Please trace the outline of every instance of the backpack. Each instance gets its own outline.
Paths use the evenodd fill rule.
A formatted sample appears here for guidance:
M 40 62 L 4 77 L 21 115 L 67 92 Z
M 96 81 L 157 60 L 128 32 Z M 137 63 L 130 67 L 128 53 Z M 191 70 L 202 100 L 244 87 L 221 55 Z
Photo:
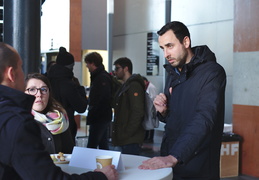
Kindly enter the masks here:
M 159 120 L 157 116 L 156 110 L 152 100 L 147 92 L 145 92 L 145 112 L 144 119 L 142 123 L 143 128 L 146 130 L 151 130 L 158 127 L 159 125 Z

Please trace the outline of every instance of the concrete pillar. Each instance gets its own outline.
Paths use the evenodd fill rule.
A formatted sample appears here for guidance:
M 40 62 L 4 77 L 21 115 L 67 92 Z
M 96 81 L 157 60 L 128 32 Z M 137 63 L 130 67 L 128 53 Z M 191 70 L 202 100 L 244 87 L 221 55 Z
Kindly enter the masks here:
M 4 42 L 14 47 L 19 53 L 23 61 L 23 69 L 25 74 L 32 72 L 40 72 L 40 61 L 41 63 L 40 54 L 40 32 L 41 0 L 8 0 L 4 2 Z

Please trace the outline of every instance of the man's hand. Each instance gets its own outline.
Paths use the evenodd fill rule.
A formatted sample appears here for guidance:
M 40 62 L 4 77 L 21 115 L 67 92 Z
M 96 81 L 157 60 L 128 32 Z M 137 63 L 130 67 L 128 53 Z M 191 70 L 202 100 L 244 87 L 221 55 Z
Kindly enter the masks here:
M 142 169 L 152 169 L 150 170 L 158 169 L 162 168 L 173 167 L 177 164 L 178 160 L 174 157 L 170 155 L 169 156 L 161 157 L 155 157 L 148 160 L 142 162 L 142 165 L 141 165 L 137 168 Z
M 108 166 L 107 166 L 101 169 L 97 169 L 93 170 L 96 172 L 100 172 L 104 173 L 108 180 L 118 180 L 118 174 L 116 170 L 114 165 L 110 165 Z
M 153 103 L 157 111 L 161 113 L 163 116 L 166 115 L 167 107 L 167 99 L 165 95 L 166 94 L 161 93 L 157 95 L 154 100 Z

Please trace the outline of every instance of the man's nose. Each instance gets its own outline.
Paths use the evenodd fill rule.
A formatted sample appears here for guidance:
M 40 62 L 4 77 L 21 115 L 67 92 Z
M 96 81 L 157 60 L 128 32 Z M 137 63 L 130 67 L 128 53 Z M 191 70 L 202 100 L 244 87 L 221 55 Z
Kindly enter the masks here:
M 164 51 L 164 56 L 167 60 L 170 56 L 170 54 L 168 50 L 166 48 Z

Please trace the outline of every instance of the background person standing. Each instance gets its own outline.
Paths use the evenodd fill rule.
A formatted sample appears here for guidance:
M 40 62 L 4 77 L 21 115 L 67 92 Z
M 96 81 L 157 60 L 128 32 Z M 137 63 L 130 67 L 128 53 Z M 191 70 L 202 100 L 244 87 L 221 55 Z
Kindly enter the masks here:
M 151 100 L 154 101 L 154 100 L 158 93 L 157 94 L 157 90 L 155 86 L 144 76 L 142 76 L 143 80 L 144 80 L 146 92 L 147 92 Z M 154 129 L 150 130 L 147 130 L 145 136 L 145 140 L 143 140 L 147 143 L 151 143 L 155 140 L 153 139 L 154 137 Z
M 114 119 L 112 131 L 112 142 L 114 146 L 120 146 L 122 154 L 131 154 L 138 155 L 141 149 L 141 145 L 144 141 L 145 131 L 142 125 L 143 120 L 145 111 L 144 112 L 145 94 L 145 87 L 144 82 L 142 78 L 139 74 L 132 74 L 132 63 L 130 59 L 126 57 L 118 58 L 114 63 L 115 67 L 115 74 L 118 79 L 123 81 L 122 85 L 118 91 L 115 97 Z
M 87 147 L 90 148 L 109 149 L 108 142 L 108 128 L 110 125 L 112 118 L 112 109 L 111 105 L 112 95 L 112 83 L 111 76 L 105 69 L 103 64 L 103 60 L 100 54 L 96 52 L 93 52 L 86 54 L 84 60 L 89 71 L 91 75 L 91 79 L 90 90 L 88 101 L 88 107 L 87 124 L 90 125 L 88 141 Z
M 56 100 L 62 104 L 66 111 L 69 119 L 69 126 L 74 142 L 77 132 L 77 125 L 75 121 L 74 114 L 76 110 L 79 114 L 85 112 L 87 105 L 87 101 L 85 89 L 84 87 L 80 85 L 78 79 L 74 77 L 73 69 L 74 65 L 74 58 L 72 54 L 68 53 L 64 47 L 60 47 L 59 52 L 56 59 L 56 64 L 51 67 L 47 75 L 50 81 L 53 91 L 53 95 Z

